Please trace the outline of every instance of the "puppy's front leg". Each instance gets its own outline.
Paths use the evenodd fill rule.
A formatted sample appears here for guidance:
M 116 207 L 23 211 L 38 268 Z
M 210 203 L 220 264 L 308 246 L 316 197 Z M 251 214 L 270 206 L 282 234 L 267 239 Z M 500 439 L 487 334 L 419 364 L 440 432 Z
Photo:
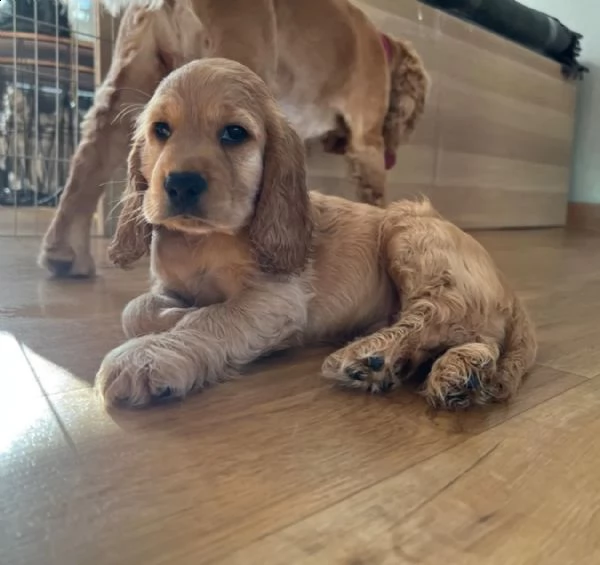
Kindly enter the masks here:
M 122 326 L 126 337 L 130 339 L 144 335 L 164 332 L 174 328 L 183 317 L 194 309 L 189 307 L 182 301 L 176 298 L 160 292 L 149 292 L 141 295 L 130 301 L 126 306 L 122 314 Z
M 240 367 L 271 351 L 283 348 L 302 333 L 306 323 L 308 295 L 300 284 L 290 282 L 265 285 L 259 290 L 248 290 L 224 303 L 213 305 L 187 313 L 171 331 L 134 338 L 109 353 L 105 358 L 97 375 L 96 386 L 108 405 L 121 401 L 131 405 L 143 405 L 158 397 L 182 397 L 191 391 L 223 379 Z

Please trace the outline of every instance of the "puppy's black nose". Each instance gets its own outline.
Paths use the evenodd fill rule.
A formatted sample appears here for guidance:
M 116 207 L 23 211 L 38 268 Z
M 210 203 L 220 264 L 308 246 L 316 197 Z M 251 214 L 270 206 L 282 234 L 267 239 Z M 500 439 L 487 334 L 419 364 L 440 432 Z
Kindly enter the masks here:
M 201 174 L 194 172 L 172 172 L 166 176 L 164 183 L 164 188 L 168 195 L 170 203 L 178 212 L 182 212 L 192 210 L 197 204 L 199 198 L 206 190 L 208 185 L 206 180 Z

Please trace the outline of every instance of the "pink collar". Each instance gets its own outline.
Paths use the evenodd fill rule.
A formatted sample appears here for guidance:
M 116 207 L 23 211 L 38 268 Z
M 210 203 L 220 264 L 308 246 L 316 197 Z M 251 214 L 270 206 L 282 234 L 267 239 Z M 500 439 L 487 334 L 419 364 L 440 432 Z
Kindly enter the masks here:
M 391 64 L 393 55 L 393 50 L 392 43 L 389 37 L 382 33 L 381 36 L 381 41 L 386 55 L 386 59 L 389 65 Z M 392 169 L 396 163 L 396 155 L 394 152 L 386 150 L 384 154 L 385 164 L 385 169 L 388 170 Z
M 393 55 L 393 50 L 390 38 L 385 34 L 381 33 L 381 40 L 386 56 L 388 63 L 390 63 L 392 59 Z

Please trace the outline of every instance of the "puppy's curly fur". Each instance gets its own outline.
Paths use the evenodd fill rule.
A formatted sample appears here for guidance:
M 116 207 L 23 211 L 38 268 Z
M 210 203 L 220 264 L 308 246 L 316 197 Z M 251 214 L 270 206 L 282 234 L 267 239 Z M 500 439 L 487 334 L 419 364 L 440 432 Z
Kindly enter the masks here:
M 267 82 L 293 126 L 303 139 L 322 138 L 326 150 L 345 153 L 357 185 L 359 200 L 376 205 L 384 204 L 386 168 L 393 164 L 399 145 L 410 136 L 424 110 L 429 81 L 420 58 L 408 43 L 382 35 L 360 9 L 347 0 L 237 0 L 233 3 L 221 0 L 102 0 L 116 11 L 125 7 L 110 69 L 83 126 L 82 140 L 72 160 L 70 174 L 56 214 L 45 236 L 39 263 L 58 276 L 88 276 L 94 273 L 94 263 L 90 253 L 90 224 L 103 188 L 122 164 L 130 142 L 130 131 L 135 116 L 154 91 L 161 79 L 186 62 L 207 57 L 223 57 L 245 64 Z
M 126 266 L 144 253 L 151 240 L 152 291 L 133 300 L 123 311 L 123 326 L 129 341 L 107 355 L 97 375 L 97 386 L 109 405 L 121 401 L 140 406 L 163 394 L 181 396 L 219 380 L 262 355 L 297 344 L 341 340 L 347 344 L 324 360 L 323 375 L 343 384 L 376 392 L 396 387 L 429 363 L 430 370 L 422 385 L 423 394 L 435 407 L 456 408 L 508 399 L 514 395 L 536 355 L 534 330 L 525 310 L 483 249 L 474 239 L 439 216 L 428 202 L 401 202 L 382 209 L 306 191 L 303 144 L 283 116 L 264 82 L 246 67 L 227 60 L 214 59 L 191 63 L 167 77 L 140 117 L 129 162 L 129 186 L 117 234 L 110 251 L 113 262 Z M 239 138 L 234 144 L 225 135 L 233 127 Z M 189 179 L 175 187 L 173 178 Z

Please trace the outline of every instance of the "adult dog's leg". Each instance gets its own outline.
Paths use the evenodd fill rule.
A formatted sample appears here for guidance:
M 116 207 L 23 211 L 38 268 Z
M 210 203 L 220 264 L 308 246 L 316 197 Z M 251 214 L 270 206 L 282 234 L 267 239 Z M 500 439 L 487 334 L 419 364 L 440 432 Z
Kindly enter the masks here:
M 267 353 L 286 346 L 303 331 L 306 323 L 308 295 L 299 283 L 289 283 L 266 285 L 260 290 L 250 290 L 227 302 L 198 309 L 184 316 L 172 330 L 163 333 L 144 336 L 132 339 L 109 353 L 105 358 L 97 375 L 97 387 L 108 405 L 121 401 L 134 405 L 147 404 L 154 397 L 170 396 L 183 397 L 190 391 L 224 379 L 233 371 Z
M 357 38 L 358 44 L 351 84 L 344 90 L 346 96 L 339 109 L 349 133 L 347 156 L 358 190 L 358 199 L 363 202 L 378 206 L 384 206 L 389 199 L 386 194 L 386 171 L 394 166 L 396 149 L 399 142 L 400 128 L 405 126 L 402 120 L 407 117 L 402 112 L 410 110 L 410 100 L 406 101 L 398 91 L 398 83 L 402 84 L 405 79 L 402 74 L 404 69 L 395 69 L 399 64 L 394 56 L 392 61 L 383 46 L 381 34 L 369 25 Z
M 124 165 L 130 133 L 130 122 L 126 117 L 121 121 L 114 121 L 119 111 L 120 106 L 113 96 L 105 91 L 101 90 L 83 128 L 83 138 L 72 159 L 70 171 L 58 208 L 44 239 L 39 263 L 56 276 L 92 276 L 95 270 L 94 263 L 90 253 L 90 233 L 92 218 L 105 185 L 111 178 L 112 174 Z M 105 85 L 104 89 L 111 89 L 111 85 Z
M 363 137 L 357 136 L 353 130 L 348 150 L 347 155 L 353 177 L 357 184 L 357 196 L 359 201 L 381 207 L 385 207 L 386 201 L 385 185 L 386 179 L 386 174 L 384 158 L 384 144 L 382 134 L 377 131 Z
M 386 178 L 385 145 L 383 135 L 384 122 L 389 104 L 389 82 L 386 65 L 378 38 L 369 37 L 369 41 L 360 49 L 362 54 L 355 81 L 350 90 L 351 94 L 340 110 L 349 134 L 347 157 L 352 174 L 357 184 L 357 194 L 359 201 L 382 207 L 386 205 L 386 195 L 385 188 Z
M 149 99 L 160 80 L 166 72 L 153 43 L 147 16 L 143 16 L 131 23 L 132 16 L 125 15 L 117 44 L 112 66 L 104 83 L 97 92 L 94 104 L 83 125 L 82 139 L 71 162 L 70 173 L 56 213 L 43 241 L 39 263 L 56 276 L 90 276 L 94 274 L 94 262 L 90 253 L 90 230 L 92 218 L 105 185 L 119 168 L 124 165 L 131 133 L 131 126 L 137 104 L 141 107 Z

